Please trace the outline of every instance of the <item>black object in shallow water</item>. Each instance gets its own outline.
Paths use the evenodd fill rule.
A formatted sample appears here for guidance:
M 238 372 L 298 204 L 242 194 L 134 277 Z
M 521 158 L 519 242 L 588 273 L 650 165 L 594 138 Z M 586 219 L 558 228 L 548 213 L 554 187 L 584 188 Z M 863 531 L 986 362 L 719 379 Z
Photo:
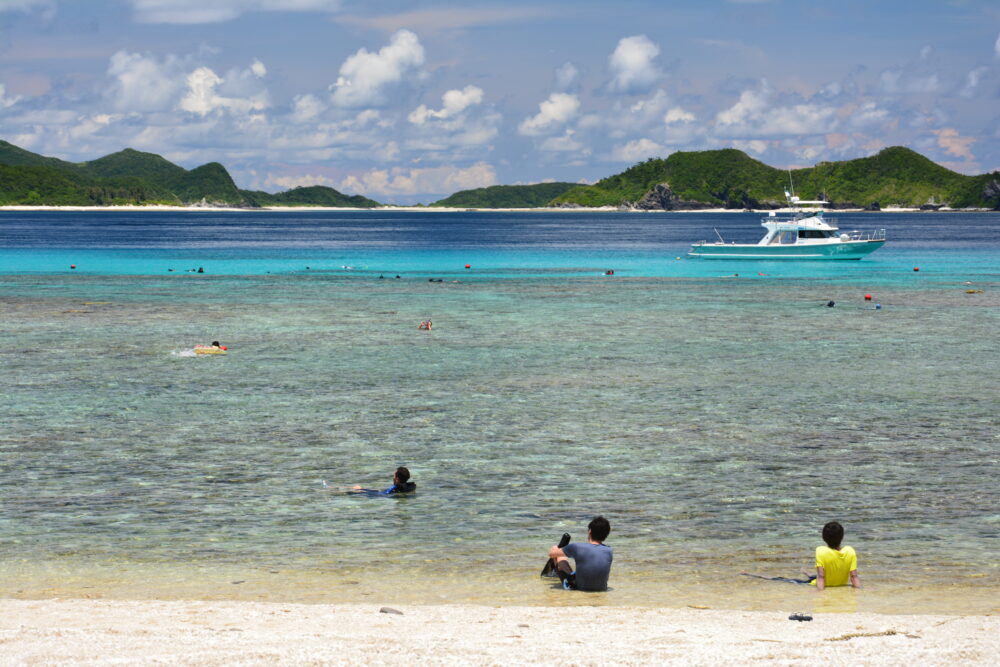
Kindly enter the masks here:
M 543 568 L 541 572 L 540 576 L 545 577 L 553 577 L 557 576 L 556 572 L 555 561 L 551 558 L 549 558 Z M 565 547 L 571 541 L 571 537 L 569 533 L 564 533 L 561 538 L 557 546 L 560 548 Z

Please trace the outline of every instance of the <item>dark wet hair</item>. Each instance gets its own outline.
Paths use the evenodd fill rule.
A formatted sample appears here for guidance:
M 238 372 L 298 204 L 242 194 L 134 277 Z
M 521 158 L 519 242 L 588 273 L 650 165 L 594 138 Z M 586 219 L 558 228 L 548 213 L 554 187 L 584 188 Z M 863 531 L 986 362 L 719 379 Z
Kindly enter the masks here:
M 399 483 L 404 483 L 408 481 L 410 477 L 410 471 L 405 467 L 401 467 L 396 468 L 395 474 L 398 479 Z
M 588 524 L 588 528 L 593 539 L 598 542 L 603 542 L 609 534 L 611 529 L 609 521 L 602 516 L 597 516 Z
M 831 521 L 824 526 L 822 532 L 822 536 L 827 545 L 833 549 L 839 549 L 840 546 L 843 539 L 844 529 L 840 523 L 836 521 Z
M 212 346 L 219 347 L 220 345 L 221 344 L 217 341 L 213 341 L 211 344 Z

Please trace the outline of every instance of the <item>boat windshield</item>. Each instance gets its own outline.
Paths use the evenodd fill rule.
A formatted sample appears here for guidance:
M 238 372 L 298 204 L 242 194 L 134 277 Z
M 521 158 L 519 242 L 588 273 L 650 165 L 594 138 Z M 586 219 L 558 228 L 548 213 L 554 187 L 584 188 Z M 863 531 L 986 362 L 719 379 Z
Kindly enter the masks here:
M 812 230 L 804 229 L 798 231 L 798 238 L 828 238 L 832 235 L 828 230 Z

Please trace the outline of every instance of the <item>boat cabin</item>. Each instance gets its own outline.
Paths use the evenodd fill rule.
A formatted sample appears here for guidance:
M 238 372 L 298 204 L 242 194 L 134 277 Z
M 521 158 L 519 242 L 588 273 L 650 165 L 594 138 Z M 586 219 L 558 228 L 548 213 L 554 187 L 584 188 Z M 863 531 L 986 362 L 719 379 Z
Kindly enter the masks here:
M 762 225 L 767 231 L 764 237 L 759 241 L 757 245 L 791 245 L 801 243 L 829 243 L 831 239 L 838 239 L 840 235 L 837 227 L 829 223 L 824 219 L 822 210 L 812 212 L 800 212 L 791 218 L 778 218 L 773 211 L 762 221 Z

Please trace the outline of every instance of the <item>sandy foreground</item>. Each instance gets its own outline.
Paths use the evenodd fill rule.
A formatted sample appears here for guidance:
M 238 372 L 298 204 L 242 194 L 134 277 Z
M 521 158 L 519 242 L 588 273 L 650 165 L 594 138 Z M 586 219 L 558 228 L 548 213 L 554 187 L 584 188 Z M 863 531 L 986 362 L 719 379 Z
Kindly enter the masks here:
M 4 600 L 0 600 L 0 665 L 121 664 L 137 665 L 320 664 L 508 665 L 528 663 L 713 665 L 756 663 L 795 665 L 897 665 L 996 664 L 1000 649 L 1000 616 L 950 616 L 855 614 L 816 615 L 810 623 L 788 620 L 789 613 L 685 608 L 667 609 L 604 607 L 503 607 L 460 605 L 393 606 L 401 614 L 381 612 L 380 605 L 312 605 L 222 601 Z

